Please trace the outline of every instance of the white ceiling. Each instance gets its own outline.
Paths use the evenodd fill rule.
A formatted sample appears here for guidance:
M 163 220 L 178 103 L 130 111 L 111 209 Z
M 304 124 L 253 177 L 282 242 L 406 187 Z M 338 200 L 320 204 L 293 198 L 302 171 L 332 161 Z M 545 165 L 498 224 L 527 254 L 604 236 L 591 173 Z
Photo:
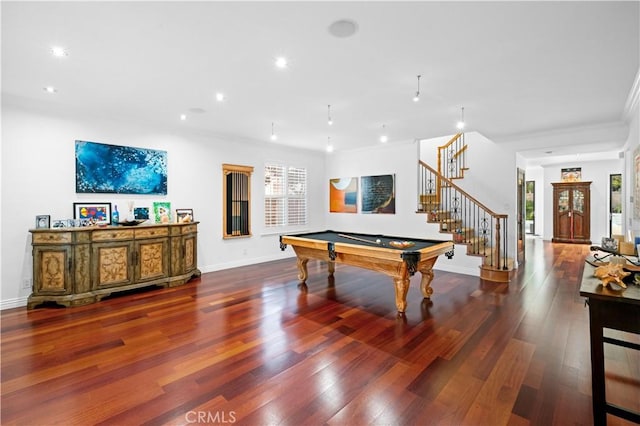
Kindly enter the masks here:
M 463 106 L 468 131 L 477 131 L 498 143 L 510 143 L 530 159 L 547 156 L 544 151 L 591 152 L 620 149 L 626 138 L 629 99 L 638 75 L 640 10 L 638 1 L 610 2 L 195 2 L 2 2 L 2 102 L 19 102 L 166 128 L 181 127 L 212 136 L 324 150 L 329 136 L 337 151 L 377 145 L 384 124 L 390 144 L 453 134 Z M 338 19 L 351 19 L 358 23 L 358 32 L 349 38 L 331 36 L 327 27 Z M 68 57 L 54 58 L 49 52 L 53 44 L 68 48 Z M 281 54 L 291 61 L 287 70 L 277 69 L 272 62 Z M 412 102 L 420 73 L 421 102 Z M 223 91 L 228 99 L 221 104 L 214 99 L 216 91 Z M 56 86 L 57 94 L 45 94 L 43 86 Z M 269 141 L 272 121 L 279 141 Z M 326 124 L 329 103 L 334 126 Z

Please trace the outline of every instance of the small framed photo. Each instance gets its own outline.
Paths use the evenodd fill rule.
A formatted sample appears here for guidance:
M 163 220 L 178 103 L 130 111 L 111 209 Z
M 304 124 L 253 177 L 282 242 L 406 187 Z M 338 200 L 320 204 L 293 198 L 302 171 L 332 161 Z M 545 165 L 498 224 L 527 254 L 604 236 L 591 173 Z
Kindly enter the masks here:
M 44 228 L 50 228 L 50 215 L 37 215 L 36 218 L 36 227 L 37 229 Z
M 149 207 L 135 207 L 134 210 L 134 219 L 139 220 L 148 220 L 149 218 Z
M 193 209 L 176 209 L 176 222 L 179 223 L 188 223 L 193 222 Z
M 608 251 L 612 251 L 617 252 L 618 250 L 618 240 L 613 238 L 603 237 L 602 240 L 601 244 L 601 248 L 602 248 Z
M 94 203 L 79 202 L 73 203 L 74 209 L 74 219 L 89 219 L 96 224 L 101 225 L 107 225 L 111 224 L 111 203 Z
M 62 228 L 67 228 L 68 226 L 68 220 L 64 219 L 65 220 L 53 220 L 51 226 L 51 228 L 57 229 Z

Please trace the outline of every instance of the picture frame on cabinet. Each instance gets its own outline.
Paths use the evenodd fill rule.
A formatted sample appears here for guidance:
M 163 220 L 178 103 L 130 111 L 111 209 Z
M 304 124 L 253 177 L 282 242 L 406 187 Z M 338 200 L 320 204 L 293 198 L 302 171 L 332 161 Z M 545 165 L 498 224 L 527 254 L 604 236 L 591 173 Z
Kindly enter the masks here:
M 193 209 L 176 209 L 176 222 L 179 223 L 188 223 L 193 222 Z
M 79 220 L 88 219 L 99 225 L 111 225 L 111 220 L 112 206 L 110 202 L 73 202 L 74 219 L 81 219 Z
M 68 227 L 68 220 L 64 219 L 65 220 L 53 220 L 51 226 L 51 228 L 55 229 L 66 228 Z
M 153 205 L 154 223 L 162 223 L 164 224 L 171 223 L 171 202 L 154 202 Z
M 37 215 L 36 218 L 36 229 L 46 228 L 50 228 L 50 215 Z

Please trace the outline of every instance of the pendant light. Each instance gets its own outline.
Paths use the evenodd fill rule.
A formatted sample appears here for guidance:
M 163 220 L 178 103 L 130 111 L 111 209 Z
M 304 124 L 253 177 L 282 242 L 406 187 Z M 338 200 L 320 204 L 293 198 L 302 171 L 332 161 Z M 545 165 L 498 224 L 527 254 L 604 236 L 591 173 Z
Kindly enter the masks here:
M 330 127 L 333 123 L 331 116 L 331 105 L 328 105 L 328 125 L 330 125 Z
M 331 138 L 329 136 L 327 139 L 327 144 L 326 151 L 329 153 L 333 152 L 334 148 L 330 141 Z
M 463 130 L 465 126 L 464 117 L 464 107 L 462 107 L 461 110 L 461 117 L 460 121 L 458 121 L 456 125 L 457 129 L 462 130 Z
M 420 81 L 421 75 L 417 75 L 417 90 L 413 99 L 414 102 L 418 102 L 420 98 Z
M 388 137 L 386 133 L 386 126 L 384 123 L 382 126 L 382 133 L 380 137 L 380 142 L 383 143 L 387 143 L 388 141 Z
M 274 131 L 274 124 L 272 121 L 271 126 L 271 134 L 270 139 L 273 141 L 277 140 L 277 136 Z

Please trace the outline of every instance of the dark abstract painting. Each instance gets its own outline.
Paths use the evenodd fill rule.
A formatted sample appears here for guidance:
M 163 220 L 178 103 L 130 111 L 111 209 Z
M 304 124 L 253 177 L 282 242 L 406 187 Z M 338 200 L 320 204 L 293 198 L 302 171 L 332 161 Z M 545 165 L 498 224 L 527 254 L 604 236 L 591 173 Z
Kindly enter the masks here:
M 365 176 L 361 177 L 362 193 L 362 213 L 376 213 L 395 214 L 395 175 L 381 175 L 379 176 Z
M 76 174 L 76 193 L 83 193 L 151 194 L 162 195 L 167 195 L 167 151 L 104 144 L 77 140 L 75 144 Z

